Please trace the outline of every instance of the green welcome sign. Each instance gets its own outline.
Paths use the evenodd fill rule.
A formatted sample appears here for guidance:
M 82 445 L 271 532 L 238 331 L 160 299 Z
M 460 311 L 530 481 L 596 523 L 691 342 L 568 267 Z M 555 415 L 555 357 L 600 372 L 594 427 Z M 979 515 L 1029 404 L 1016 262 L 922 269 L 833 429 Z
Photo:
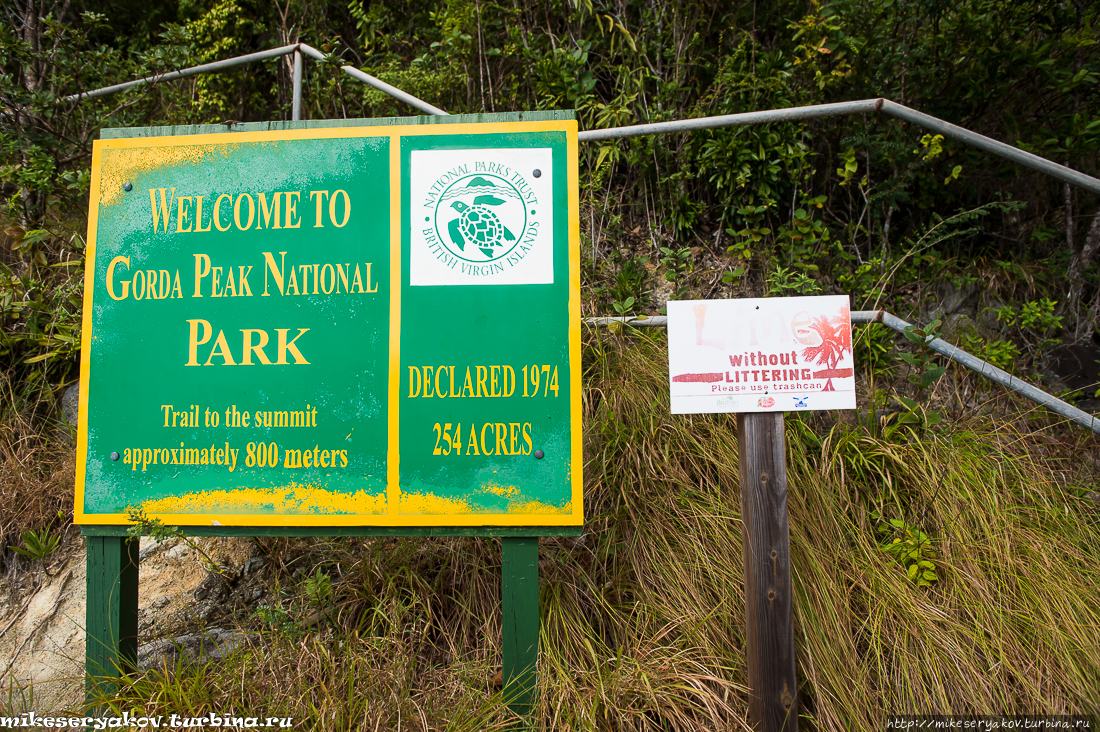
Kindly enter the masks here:
M 97 140 L 93 153 L 81 378 L 76 517 L 81 524 L 122 524 L 133 507 L 178 526 L 561 526 L 582 524 L 580 402 L 577 123 L 558 120 L 502 123 L 360 126 Z

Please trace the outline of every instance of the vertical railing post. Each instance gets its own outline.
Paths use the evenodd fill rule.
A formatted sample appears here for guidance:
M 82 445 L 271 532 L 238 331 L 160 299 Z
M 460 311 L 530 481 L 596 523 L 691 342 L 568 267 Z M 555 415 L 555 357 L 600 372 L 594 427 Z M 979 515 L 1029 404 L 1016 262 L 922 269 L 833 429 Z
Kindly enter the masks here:
M 104 681 L 104 677 L 116 677 L 133 669 L 136 665 L 138 638 L 138 582 L 139 542 L 124 536 L 87 536 L 86 650 L 86 696 L 93 698 L 98 687 L 100 693 L 110 693 L 112 684 Z
M 783 413 L 740 413 L 737 418 L 746 610 L 745 636 L 749 694 L 749 720 L 757 732 L 798 732 L 798 714 L 791 578 L 784 421 Z
M 511 710 L 522 717 L 531 714 L 537 682 L 537 664 L 539 645 L 539 537 L 502 537 L 502 553 L 503 666 L 502 673 L 504 689 Z
M 301 97 L 303 66 L 302 57 L 300 49 L 295 49 L 293 53 L 292 103 L 292 120 L 297 121 L 301 119 Z

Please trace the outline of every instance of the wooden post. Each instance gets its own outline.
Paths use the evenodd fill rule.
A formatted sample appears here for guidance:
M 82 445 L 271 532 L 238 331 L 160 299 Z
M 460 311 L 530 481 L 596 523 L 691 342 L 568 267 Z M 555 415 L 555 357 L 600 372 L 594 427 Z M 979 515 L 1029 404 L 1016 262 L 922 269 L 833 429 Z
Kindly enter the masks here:
M 503 667 L 502 672 L 504 692 L 509 701 L 509 708 L 521 717 L 532 712 L 537 681 L 537 664 L 539 644 L 539 570 L 538 537 L 501 537 L 502 555 Z
M 103 684 L 102 677 L 115 676 L 133 669 L 136 665 L 138 625 L 138 574 L 139 542 L 123 536 L 87 536 L 86 661 L 86 694 L 90 699 L 97 686 L 102 691 L 110 692 L 112 684 Z
M 737 420 L 743 528 L 743 545 L 746 609 L 746 655 L 750 693 L 749 720 L 757 732 L 798 732 L 798 713 L 792 603 L 784 428 L 783 413 L 740 413 Z

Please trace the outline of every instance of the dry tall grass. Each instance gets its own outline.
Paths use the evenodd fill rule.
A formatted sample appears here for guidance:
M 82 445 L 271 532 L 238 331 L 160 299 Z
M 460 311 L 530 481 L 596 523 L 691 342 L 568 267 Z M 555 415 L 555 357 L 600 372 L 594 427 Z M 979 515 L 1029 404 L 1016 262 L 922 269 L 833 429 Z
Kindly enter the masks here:
M 885 441 L 847 423 L 819 430 L 792 416 L 787 428 L 794 601 L 803 728 L 830 730 L 878 730 L 889 713 L 1093 713 L 1100 712 L 1100 522 L 1059 478 L 1064 469 L 1008 428 L 986 420 L 904 440 Z M 537 727 L 549 730 L 703 730 L 747 728 L 743 625 L 743 588 L 735 420 L 725 416 L 669 416 L 664 335 L 588 333 L 585 344 L 586 531 L 582 538 L 542 540 L 542 647 Z M 307 548 L 334 576 L 331 634 L 271 634 L 261 647 L 240 653 L 228 662 L 135 679 L 115 703 L 120 709 L 201 713 L 226 710 L 295 716 L 296 727 L 314 729 L 480 729 L 507 722 L 501 696 L 488 682 L 500 655 L 499 545 L 483 539 L 332 540 Z M 920 588 L 882 547 L 892 517 L 928 534 L 938 582 Z
M 13 384 L 10 375 L 0 372 L 0 566 L 17 562 L 17 553 L 6 551 L 9 545 L 22 546 L 21 535 L 26 531 L 40 532 L 70 526 L 74 496 L 75 460 L 72 437 L 67 426 L 57 423 L 58 417 L 46 418 L 41 414 L 48 411 L 42 388 L 37 394 L 16 393 L 17 384 Z M 47 398 L 53 399 L 52 391 Z

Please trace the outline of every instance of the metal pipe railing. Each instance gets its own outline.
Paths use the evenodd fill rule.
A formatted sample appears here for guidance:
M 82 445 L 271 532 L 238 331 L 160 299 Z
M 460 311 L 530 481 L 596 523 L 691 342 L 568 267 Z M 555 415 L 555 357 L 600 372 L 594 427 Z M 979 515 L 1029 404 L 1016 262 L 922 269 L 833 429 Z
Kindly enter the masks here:
M 292 120 L 296 121 L 300 120 L 301 110 L 301 98 L 303 67 L 302 55 L 301 50 L 296 48 L 293 54 L 293 74 L 292 83 L 293 87 L 292 96 Z
M 939 338 L 933 338 L 926 341 L 927 347 L 1001 385 L 1096 433 L 1100 433 L 1100 419 L 1089 414 L 967 352 Z M 851 312 L 852 324 L 863 324 L 880 323 L 900 333 L 904 333 L 911 324 L 883 310 Z M 636 318 L 629 316 L 603 316 L 584 318 L 587 325 L 605 326 L 615 322 L 636 327 L 667 327 L 667 316 L 651 316 L 644 318 Z
M 326 54 L 311 46 L 305 43 L 299 42 L 298 46 L 301 51 L 315 60 L 322 61 L 326 58 Z
M 880 112 L 923 127 L 1093 192 L 1100 193 L 1100 180 L 1020 149 L 885 99 L 871 99 L 671 121 L 583 131 L 578 134 L 578 142 L 595 142 L 639 136 L 847 115 Z M 299 42 L 291 45 L 194 67 L 65 97 L 66 102 L 104 96 L 151 82 L 165 81 L 222 70 L 242 64 L 294 53 L 292 120 L 300 120 L 302 67 L 301 60 L 303 54 L 322 62 L 327 55 L 307 44 Z M 448 115 L 445 111 L 349 65 L 340 68 L 346 74 L 430 115 Z
M 582 320 L 586 325 L 605 326 L 615 323 L 637 327 L 658 327 L 663 328 L 667 327 L 667 316 L 650 316 L 643 318 L 631 316 L 598 316 L 585 318 Z
M 579 142 L 593 142 L 638 136 L 817 118 L 879 111 L 926 128 L 1096 193 L 1100 193 L 1100 180 L 1020 149 L 885 99 L 874 99 L 762 111 L 586 131 L 579 132 Z
M 368 74 L 354 67 L 346 65 L 340 68 L 348 75 L 405 103 L 430 115 L 446 116 L 448 113 Z
M 445 111 L 384 82 L 352 66 L 346 65 L 340 67 L 346 74 L 420 110 L 432 115 L 449 115 Z M 299 46 L 302 52 L 319 61 L 326 60 L 326 55 L 320 51 L 304 43 L 300 43 Z
M 87 92 L 82 92 L 64 97 L 62 101 L 78 101 L 105 96 L 127 90 L 143 84 L 174 80 L 201 74 L 219 71 L 249 63 L 283 56 L 293 52 L 298 48 L 298 44 L 292 44 L 286 46 L 196 66 L 180 70 L 168 72 Z
M 578 138 L 580 142 L 592 142 L 630 137 L 767 123 L 873 112 L 877 111 L 880 100 L 866 100 L 806 106 L 717 116 L 584 131 L 580 132 Z
M 879 100 L 881 111 L 887 114 L 961 141 L 988 152 L 1086 189 L 1100 194 L 1100 180 L 1018 148 L 979 134 L 888 100 Z
M 1100 434 L 1100 420 L 1085 412 L 1032 385 L 1017 378 L 997 367 L 939 338 L 926 339 L 925 345 L 932 350 L 986 377 L 1072 421 L 1095 432 Z M 851 312 L 852 322 L 861 324 L 880 323 L 900 333 L 904 332 L 911 324 L 883 310 Z
M 205 73 L 217 72 L 240 65 L 290 54 L 294 54 L 292 120 L 300 120 L 301 107 L 302 54 L 307 55 L 316 60 L 324 60 L 327 55 L 305 43 L 297 43 L 277 48 L 169 72 L 115 85 L 62 97 L 63 101 L 77 101 L 105 96 L 127 90 L 144 84 L 175 80 Z M 346 65 L 341 67 L 346 74 L 420 110 L 431 115 L 448 115 L 445 111 L 351 66 Z

